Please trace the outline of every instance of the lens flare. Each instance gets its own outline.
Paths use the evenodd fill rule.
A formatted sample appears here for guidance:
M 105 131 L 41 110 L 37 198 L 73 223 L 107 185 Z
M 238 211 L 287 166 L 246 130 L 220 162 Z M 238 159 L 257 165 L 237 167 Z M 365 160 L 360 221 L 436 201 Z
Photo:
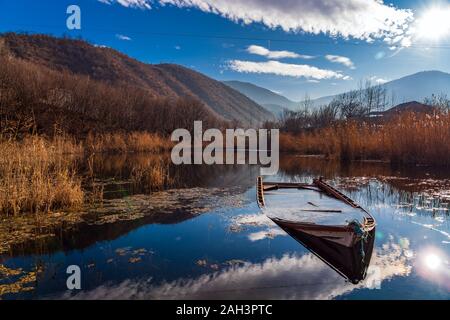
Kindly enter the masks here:
M 442 259 L 437 255 L 432 253 L 430 254 L 428 254 L 425 258 L 425 265 L 431 270 L 438 270 L 442 263 Z
M 446 252 L 441 249 L 437 247 L 432 246 L 428 246 L 422 248 L 417 251 L 416 260 L 414 267 L 419 276 L 427 280 L 432 282 L 437 283 L 441 286 L 446 288 L 450 290 L 450 268 L 448 256 Z
M 450 6 L 438 6 L 427 9 L 420 15 L 417 21 L 415 28 L 417 37 L 422 39 L 426 39 L 436 41 L 446 37 L 446 36 L 450 35 Z

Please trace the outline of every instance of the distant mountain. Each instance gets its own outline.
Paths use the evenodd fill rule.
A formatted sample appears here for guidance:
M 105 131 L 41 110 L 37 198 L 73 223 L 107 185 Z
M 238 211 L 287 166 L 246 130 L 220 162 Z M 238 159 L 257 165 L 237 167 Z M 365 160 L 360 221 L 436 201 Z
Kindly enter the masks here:
M 321 106 L 327 105 L 338 95 L 328 95 L 330 96 L 326 96 L 315 99 L 312 100 L 311 103 L 313 107 L 317 108 Z
M 299 104 L 283 96 L 265 88 L 257 86 L 251 83 L 238 81 L 224 81 L 225 84 L 243 94 L 259 104 L 275 115 L 278 116 L 283 113 L 284 110 L 289 109 L 295 109 Z
M 288 109 L 276 104 L 261 104 L 265 109 L 273 114 L 276 118 L 280 118 L 285 112 Z
M 439 71 L 425 71 L 417 73 L 387 83 L 383 85 L 388 91 L 394 95 L 396 103 L 400 103 L 408 101 L 422 101 L 433 94 L 439 94 L 443 93 L 450 96 L 450 74 Z
M 450 74 L 439 71 L 423 71 L 388 82 L 382 85 L 383 87 L 387 89 L 388 98 L 389 100 L 393 99 L 393 105 L 411 101 L 422 101 L 433 94 L 439 94 L 443 93 L 448 95 L 450 98 Z M 333 100 L 337 95 L 332 96 L 327 96 L 316 99 L 312 101 L 315 107 L 327 104 Z
M 432 114 L 435 110 L 436 109 L 432 106 L 417 102 L 418 101 L 410 101 L 412 102 L 403 103 L 391 108 L 384 112 L 384 114 L 398 114 L 406 112 L 429 114 Z
M 84 41 L 62 38 L 57 38 L 45 35 L 26 35 L 10 33 L 0 35 L 0 52 L 5 52 L 19 58 L 60 71 L 67 70 L 75 74 L 86 75 L 93 79 L 115 84 L 126 84 L 145 89 L 151 96 L 174 99 L 187 96 L 195 98 L 203 102 L 211 112 L 220 118 L 227 120 L 235 120 L 248 125 L 260 123 L 275 118 L 271 113 L 246 96 L 224 84 L 188 68 L 173 64 L 146 64 L 131 58 L 113 49 L 95 46 Z
M 403 103 L 389 109 L 385 111 L 377 112 L 373 112 L 369 115 L 373 118 L 373 117 L 377 118 L 388 119 L 399 115 L 405 113 L 428 114 L 432 114 L 435 112 L 436 108 L 432 106 L 428 105 L 415 101 Z

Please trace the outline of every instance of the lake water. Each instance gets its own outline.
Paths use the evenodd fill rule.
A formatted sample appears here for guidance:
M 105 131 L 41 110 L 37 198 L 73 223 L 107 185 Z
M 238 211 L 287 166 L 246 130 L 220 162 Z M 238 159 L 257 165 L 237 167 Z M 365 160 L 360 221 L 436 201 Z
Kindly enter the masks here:
M 259 171 L 258 166 L 169 167 L 170 174 L 178 183 L 173 182 L 173 189 L 153 192 L 143 183 L 133 183 L 129 178 L 136 175 L 136 164 L 142 167 L 147 161 L 145 156 L 96 158 L 95 182 L 104 186 L 104 201 L 102 205 L 94 204 L 83 213 L 83 221 L 66 230 L 64 223 L 53 228 L 33 227 L 34 239 L 11 244 L 9 251 L 0 256 L 0 292 L 2 299 L 98 299 L 299 299 L 450 299 L 450 171 L 424 167 L 394 168 L 382 163 L 354 163 L 347 165 L 315 158 L 282 156 L 279 175 L 269 180 L 309 182 L 315 177 L 322 176 L 371 212 L 377 221 L 375 244 L 367 279 L 356 285 L 351 284 L 261 214 L 255 200 L 255 181 Z M 81 269 L 82 290 L 68 291 L 66 287 L 66 267 L 77 264 Z

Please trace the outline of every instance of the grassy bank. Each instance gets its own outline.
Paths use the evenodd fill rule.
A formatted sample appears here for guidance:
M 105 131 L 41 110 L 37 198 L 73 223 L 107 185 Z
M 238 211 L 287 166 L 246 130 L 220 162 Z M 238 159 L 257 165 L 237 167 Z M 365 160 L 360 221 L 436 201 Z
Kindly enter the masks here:
M 145 132 L 125 133 L 127 134 L 112 133 L 97 135 L 89 135 L 80 142 L 64 135 L 49 139 L 38 136 L 29 136 L 19 140 L 0 140 L 0 214 L 15 215 L 22 213 L 45 212 L 75 208 L 91 201 L 92 194 L 100 194 L 93 201 L 101 200 L 102 190 L 98 188 L 94 175 L 95 166 L 90 155 L 102 153 L 118 154 L 148 152 L 157 156 L 144 163 L 134 165 L 130 169 L 129 176 L 134 186 L 145 186 L 145 191 L 160 190 L 170 185 L 175 185 L 177 177 L 170 175 L 166 160 L 158 156 L 165 151 L 169 151 L 173 145 L 168 138 Z M 450 115 L 446 114 L 420 116 L 412 114 L 406 114 L 386 122 L 380 123 L 368 122 L 342 121 L 321 129 L 307 130 L 298 134 L 282 133 L 280 137 L 280 151 L 304 154 L 321 154 L 328 157 L 345 161 L 356 160 L 378 160 L 399 163 L 450 166 Z M 86 171 L 80 172 L 76 159 L 88 158 Z M 82 188 L 91 183 L 91 190 L 87 191 Z
M 117 153 L 140 152 L 147 152 L 158 153 L 170 150 L 172 143 L 166 138 L 161 137 L 160 135 L 143 132 L 133 132 L 131 133 L 108 133 L 100 135 L 88 135 L 83 145 L 86 152 L 94 153 Z
M 35 212 L 48 211 L 59 208 L 67 208 L 79 205 L 83 202 L 83 192 L 81 188 L 81 181 L 76 175 L 73 169 L 72 160 L 73 155 L 81 151 L 81 146 L 69 139 L 57 138 L 51 141 L 38 137 L 29 137 L 20 142 L 14 141 L 0 141 L 0 213 L 7 214 L 18 214 L 22 212 Z
M 21 140 L 0 140 L 0 214 L 13 215 L 25 213 L 47 212 L 60 209 L 69 209 L 78 207 L 88 200 L 82 187 L 82 172 L 77 172 L 76 159 L 95 153 L 108 153 L 149 152 L 158 153 L 168 150 L 171 146 L 170 141 L 157 135 L 145 133 L 89 135 L 84 141 L 77 141 L 72 138 L 64 136 L 58 136 L 52 139 L 48 139 L 38 136 L 28 136 Z M 165 181 L 160 167 L 156 166 L 148 174 L 142 170 L 136 173 L 139 179 L 151 179 L 157 186 Z
M 405 114 L 382 124 L 376 123 L 346 121 L 328 127 L 296 134 L 282 133 L 280 139 L 280 150 L 286 152 L 292 152 L 304 154 L 323 154 L 330 158 L 335 158 L 343 160 L 377 160 L 388 161 L 392 163 L 403 163 L 446 166 L 450 166 L 450 114 L 441 114 L 433 116 Z

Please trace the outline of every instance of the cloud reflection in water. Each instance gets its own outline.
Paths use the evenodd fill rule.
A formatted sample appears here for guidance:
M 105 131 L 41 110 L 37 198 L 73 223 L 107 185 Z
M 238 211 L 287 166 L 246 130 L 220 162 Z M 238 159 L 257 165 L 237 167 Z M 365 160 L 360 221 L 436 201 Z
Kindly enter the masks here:
M 310 253 L 300 256 L 293 254 L 287 254 L 279 258 L 270 258 L 261 263 L 247 263 L 243 265 L 230 267 L 226 269 L 209 274 L 205 274 L 195 279 L 183 278 L 173 281 L 156 284 L 150 279 L 140 281 L 136 280 L 127 280 L 117 285 L 107 284 L 98 287 L 92 290 L 79 293 L 73 296 L 68 293 L 58 297 L 64 299 L 72 298 L 77 299 L 246 299 L 250 298 L 255 299 L 332 299 L 357 289 L 374 288 L 379 284 L 396 276 L 408 276 L 411 271 L 410 261 L 412 256 L 406 254 L 409 250 L 408 245 L 398 245 L 391 241 L 375 250 L 371 265 L 368 272 L 369 276 L 358 285 L 353 285 L 345 281 L 336 273 L 320 260 Z

